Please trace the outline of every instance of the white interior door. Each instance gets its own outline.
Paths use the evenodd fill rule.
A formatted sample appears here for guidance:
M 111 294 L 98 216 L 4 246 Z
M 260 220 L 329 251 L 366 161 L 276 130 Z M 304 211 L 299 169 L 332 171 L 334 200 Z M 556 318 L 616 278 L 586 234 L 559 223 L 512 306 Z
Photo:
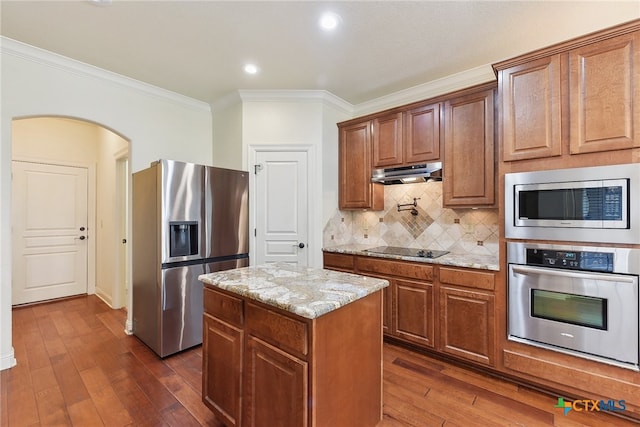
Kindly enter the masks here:
M 283 262 L 307 266 L 309 261 L 308 234 L 308 160 L 306 151 L 257 151 L 256 156 L 256 197 L 255 219 L 256 229 L 256 264 Z
M 12 189 L 13 193 L 12 214 L 13 231 L 12 236 L 12 305 L 20 304 L 87 293 L 87 240 L 88 236 L 87 217 L 88 200 L 87 195 L 87 168 L 12 161 Z

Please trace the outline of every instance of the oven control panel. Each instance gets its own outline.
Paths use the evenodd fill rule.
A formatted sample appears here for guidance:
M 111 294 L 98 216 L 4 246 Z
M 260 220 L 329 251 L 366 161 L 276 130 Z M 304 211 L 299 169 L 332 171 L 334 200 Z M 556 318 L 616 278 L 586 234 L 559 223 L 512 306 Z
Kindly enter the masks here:
M 605 272 L 613 272 L 614 254 L 609 252 L 568 251 L 526 248 L 526 265 L 540 266 L 564 269 Z

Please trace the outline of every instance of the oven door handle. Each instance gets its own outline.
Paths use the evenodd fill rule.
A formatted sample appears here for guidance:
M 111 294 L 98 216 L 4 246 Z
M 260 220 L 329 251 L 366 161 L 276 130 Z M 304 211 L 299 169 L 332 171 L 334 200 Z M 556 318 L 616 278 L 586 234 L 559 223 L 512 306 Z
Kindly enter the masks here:
M 518 265 L 511 265 L 513 273 L 525 274 L 546 275 L 568 278 L 572 278 L 594 280 L 598 280 L 614 282 L 622 282 L 631 284 L 635 283 L 636 278 L 628 276 L 617 274 L 585 273 L 581 272 L 562 270 L 544 269 L 533 267 Z

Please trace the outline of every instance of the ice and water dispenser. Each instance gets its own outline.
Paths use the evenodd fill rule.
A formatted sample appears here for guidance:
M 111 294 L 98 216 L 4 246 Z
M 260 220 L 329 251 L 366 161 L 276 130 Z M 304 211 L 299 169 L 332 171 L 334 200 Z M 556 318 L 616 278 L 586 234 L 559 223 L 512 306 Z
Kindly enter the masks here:
M 169 222 L 170 236 L 170 257 L 176 257 L 198 255 L 199 242 L 198 241 L 198 221 L 183 221 L 181 222 Z

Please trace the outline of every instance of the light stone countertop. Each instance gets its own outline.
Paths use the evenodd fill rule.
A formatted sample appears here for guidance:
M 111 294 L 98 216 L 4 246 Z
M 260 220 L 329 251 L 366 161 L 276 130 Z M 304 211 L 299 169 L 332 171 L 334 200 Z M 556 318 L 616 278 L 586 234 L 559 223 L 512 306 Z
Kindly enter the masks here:
M 376 245 L 349 244 L 323 248 L 323 251 L 330 252 L 390 259 L 418 262 L 479 269 L 499 271 L 499 262 L 498 257 L 478 255 L 449 253 L 440 257 L 434 258 L 416 257 L 404 256 L 366 252 L 366 249 L 375 247 Z
M 382 289 L 390 284 L 386 280 L 328 270 L 294 266 L 284 263 L 275 263 L 241 268 L 200 275 L 199 280 L 207 284 L 293 313 L 309 319 L 314 319 Z

